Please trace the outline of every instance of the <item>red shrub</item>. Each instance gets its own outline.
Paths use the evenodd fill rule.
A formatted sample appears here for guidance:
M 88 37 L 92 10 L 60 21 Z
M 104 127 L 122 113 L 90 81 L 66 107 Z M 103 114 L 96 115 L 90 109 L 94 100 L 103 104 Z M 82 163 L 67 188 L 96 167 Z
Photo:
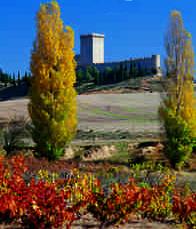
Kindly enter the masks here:
M 40 180 L 30 179 L 28 182 L 24 180 L 24 174 L 28 171 L 23 156 L 16 156 L 9 159 L 0 157 L 0 222 L 6 223 L 21 222 L 25 227 L 40 228 L 45 228 L 60 227 L 65 223 L 68 229 L 74 221 L 78 218 L 79 213 L 84 213 L 86 209 L 93 214 L 96 219 L 100 221 L 105 226 L 124 222 L 129 220 L 132 215 L 136 216 L 139 214 L 144 217 L 157 220 L 163 220 L 172 214 L 177 218 L 191 226 L 194 225 L 194 220 L 196 209 L 196 193 L 185 197 L 174 190 L 173 181 L 170 177 L 166 177 L 162 184 L 151 187 L 139 187 L 132 178 L 127 184 L 116 183 L 112 185 L 109 194 L 105 194 L 99 181 L 91 176 L 79 174 L 77 171 L 72 173 L 72 177 L 65 179 L 58 179 L 52 183 L 45 180 Z
M 178 219 L 182 222 L 188 222 L 189 224 L 196 223 L 196 222 L 192 222 L 195 221 L 196 213 L 196 193 L 194 193 L 188 196 L 184 197 L 182 197 L 182 195 L 180 193 L 176 192 L 173 196 L 173 205 L 172 210 L 174 215 L 176 215 Z
M 59 190 L 56 182 L 52 183 L 49 183 L 45 181 L 41 181 L 35 182 L 35 180 L 31 179 L 30 183 L 25 183 L 23 176 L 27 169 L 24 163 L 24 158 L 20 156 L 16 156 L 8 160 L 1 158 L 0 159 L 0 221 L 9 223 L 15 221 L 22 220 L 22 225 L 31 225 L 35 228 L 46 228 L 59 227 L 66 222 L 68 229 L 71 224 L 76 218 L 76 214 L 75 209 L 66 206 L 69 199 L 70 195 L 70 190 L 65 191 L 64 189 Z

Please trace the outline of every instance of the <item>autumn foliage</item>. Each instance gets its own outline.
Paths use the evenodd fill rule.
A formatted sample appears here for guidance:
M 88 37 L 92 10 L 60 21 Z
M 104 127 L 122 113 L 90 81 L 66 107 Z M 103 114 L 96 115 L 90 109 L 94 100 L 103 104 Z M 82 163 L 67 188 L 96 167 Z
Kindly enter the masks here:
M 73 50 L 74 44 L 74 35 L 73 30 L 69 27 L 65 28 L 60 17 L 60 9 L 57 2 L 53 1 L 50 3 L 41 5 L 40 9 L 37 15 L 37 33 L 31 57 L 31 63 L 32 81 L 29 107 L 29 111 L 33 125 L 33 139 L 37 145 L 37 151 L 40 156 L 45 156 L 50 159 L 55 159 L 62 155 L 64 151 L 64 147 L 69 143 L 75 134 L 77 122 L 76 115 L 76 93 L 74 88 L 75 78 L 75 70 L 76 64 L 74 60 L 74 54 Z
M 0 159 L 0 223 L 20 223 L 24 226 L 32 228 L 49 228 L 62 226 L 64 223 L 69 229 L 72 222 L 77 219 L 78 212 L 86 205 L 91 194 L 88 190 L 84 195 L 82 183 L 86 181 L 78 178 L 76 183 L 71 183 L 75 180 L 66 179 L 62 180 L 60 179 L 54 182 L 50 182 L 46 180 L 32 178 L 26 181 L 25 176 L 28 172 L 27 168 L 24 164 L 24 158 L 19 155 L 8 160 L 2 157 Z M 73 185 L 77 184 L 78 189 L 75 188 L 76 193 L 72 193 Z
M 141 187 L 132 177 L 126 184 L 116 183 L 112 184 L 107 193 L 106 193 L 98 180 L 90 175 L 82 175 L 76 170 L 72 171 L 70 176 L 65 178 L 57 178 L 53 181 L 49 180 L 47 173 L 39 173 L 39 176 L 27 178 L 29 170 L 25 164 L 25 159 L 21 156 L 16 156 L 9 159 L 2 157 L 0 159 L 0 223 L 15 224 L 20 224 L 26 228 L 44 228 L 61 227 L 65 225 L 70 228 L 74 221 L 78 220 L 83 215 L 89 212 L 99 221 L 102 228 L 107 226 L 126 222 L 139 217 L 160 221 L 171 218 L 171 222 L 182 223 L 186 224 L 187 228 L 191 228 L 195 223 L 196 201 L 195 193 L 191 193 L 185 196 L 175 188 L 172 176 L 166 176 L 161 183 L 148 187 Z
M 194 53 L 193 51 L 191 34 L 185 30 L 181 13 L 177 11 L 173 11 L 171 14 L 171 18 L 165 41 L 167 57 L 166 60 L 166 78 L 164 98 L 160 108 L 160 116 L 163 122 L 165 129 L 167 139 L 166 154 L 170 160 L 172 165 L 175 167 L 181 168 L 190 157 L 196 140 L 196 101 L 194 95 L 194 86 L 193 82 L 194 72 Z

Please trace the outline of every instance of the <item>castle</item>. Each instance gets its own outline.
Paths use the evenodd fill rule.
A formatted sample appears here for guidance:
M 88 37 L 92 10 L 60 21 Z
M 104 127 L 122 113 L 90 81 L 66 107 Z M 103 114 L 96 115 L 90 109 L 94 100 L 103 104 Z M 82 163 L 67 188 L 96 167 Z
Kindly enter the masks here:
M 107 67 L 113 68 L 111 69 L 117 68 L 121 65 L 126 66 L 128 70 L 132 66 L 133 66 L 139 71 L 145 72 L 145 74 L 161 74 L 161 64 L 160 55 L 152 55 L 151 57 L 137 58 L 133 59 L 133 58 L 126 60 L 115 62 L 104 62 L 104 35 L 102 34 L 93 33 L 91 34 L 81 35 L 80 38 L 80 55 L 76 55 L 76 60 L 78 63 L 79 67 L 85 67 L 90 65 L 90 66 L 94 65 L 99 71 L 105 71 L 103 70 Z

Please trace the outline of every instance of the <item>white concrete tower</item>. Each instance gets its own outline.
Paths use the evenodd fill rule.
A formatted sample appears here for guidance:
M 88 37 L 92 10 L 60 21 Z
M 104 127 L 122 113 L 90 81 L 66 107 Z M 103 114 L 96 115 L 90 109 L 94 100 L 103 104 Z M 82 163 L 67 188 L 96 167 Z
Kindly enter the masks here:
M 81 35 L 80 38 L 80 63 L 82 66 L 94 64 L 104 63 L 104 36 L 105 35 L 101 34 L 91 33 L 93 34 Z

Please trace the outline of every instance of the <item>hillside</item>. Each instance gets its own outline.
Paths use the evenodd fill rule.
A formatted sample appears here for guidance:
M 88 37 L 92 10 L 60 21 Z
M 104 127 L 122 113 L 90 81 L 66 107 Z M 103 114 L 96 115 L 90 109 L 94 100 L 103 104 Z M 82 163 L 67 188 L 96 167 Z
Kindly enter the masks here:
M 160 95 L 157 93 L 150 93 L 146 92 L 144 93 L 114 94 L 101 94 L 79 95 L 77 96 L 78 110 L 78 130 L 80 130 L 78 138 L 83 141 L 103 141 L 124 139 L 128 139 L 132 138 L 135 139 L 136 135 L 141 138 L 141 136 L 156 136 L 160 134 L 161 128 L 158 118 L 157 110 L 160 102 Z M 14 100 L 0 102 L 0 124 L 6 123 L 10 119 L 14 117 L 22 117 L 29 118 L 28 114 L 27 105 L 29 101 L 28 98 L 22 99 L 23 98 Z
M 150 91 L 160 91 L 161 89 L 160 79 L 155 77 L 138 77 L 140 78 L 127 80 L 119 83 L 97 86 L 96 85 L 92 83 L 88 83 L 84 84 L 81 86 L 76 87 L 78 94 L 101 93 L 130 93 Z M 2 101 L 19 98 L 24 97 L 28 95 L 28 90 L 29 90 L 26 84 L 22 83 L 21 85 L 17 86 L 10 86 L 5 88 L 5 87 L 0 88 L 0 101 Z
M 5 87 L 0 88 L 0 101 L 3 101 L 15 99 L 27 96 L 28 94 L 28 89 L 27 85 L 23 83 L 24 84 L 22 84 L 18 86 L 11 86 L 7 87 L 3 88 Z
M 133 79 L 131 79 L 117 83 L 113 84 L 102 85 L 100 86 L 95 85 L 92 83 L 83 84 L 83 85 L 77 88 L 80 95 L 81 94 L 88 94 L 101 93 L 108 94 L 115 93 L 119 94 L 124 93 L 128 93 L 147 92 L 160 92 L 162 91 L 162 87 L 160 79 L 160 77 L 152 77 L 148 76 L 146 77 L 140 77 Z
M 80 86 L 76 87 L 78 94 L 121 94 L 138 93 L 151 92 L 149 93 L 156 92 L 162 92 L 163 89 L 162 84 L 160 77 L 151 77 L 147 76 L 149 77 L 139 77 L 135 79 L 131 79 L 117 83 L 113 84 L 104 85 L 98 86 L 92 83 L 87 83 Z M 19 86 L 12 86 L 4 88 L 0 88 L 0 101 L 12 100 L 13 99 L 22 98 L 28 96 L 28 92 L 29 90 L 28 86 L 24 83 Z M 196 83 L 195 85 L 195 92 L 196 90 Z

